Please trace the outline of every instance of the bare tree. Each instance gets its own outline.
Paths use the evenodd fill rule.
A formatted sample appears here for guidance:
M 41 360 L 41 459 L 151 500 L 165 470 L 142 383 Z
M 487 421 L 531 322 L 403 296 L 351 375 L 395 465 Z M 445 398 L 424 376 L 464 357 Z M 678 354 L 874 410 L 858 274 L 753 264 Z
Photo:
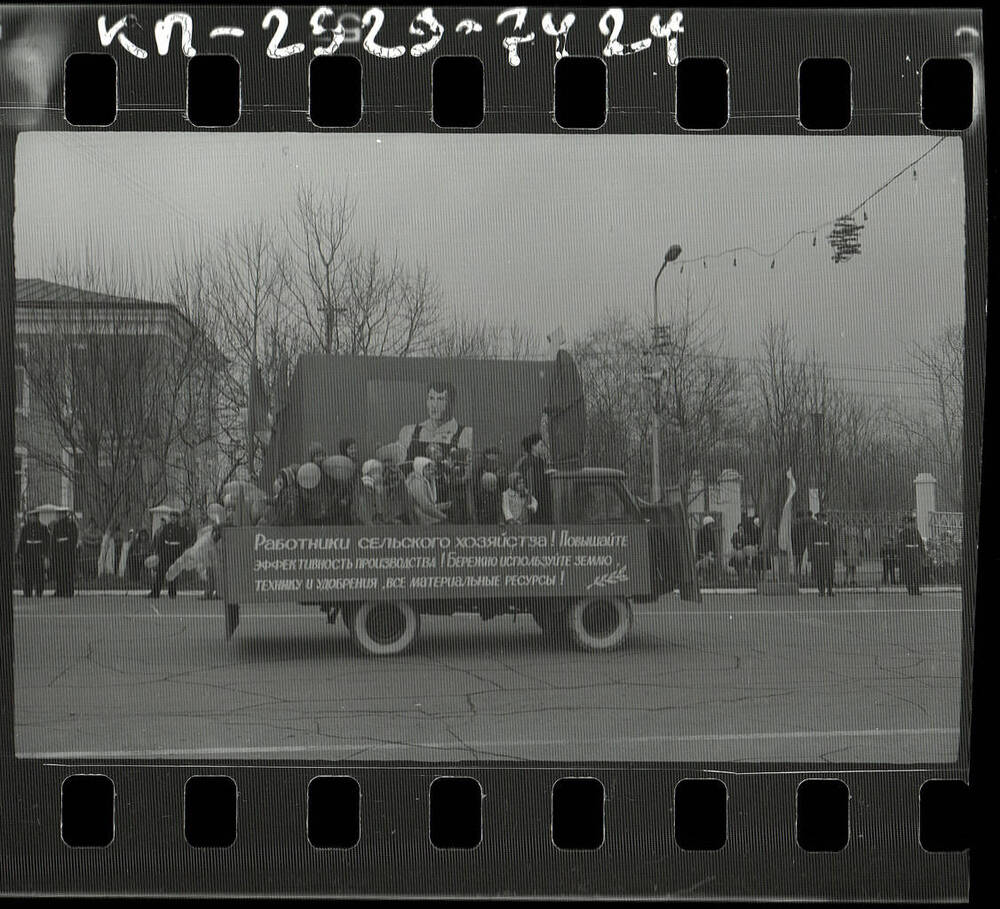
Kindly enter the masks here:
M 30 456 L 83 488 L 77 491 L 87 511 L 104 527 L 140 518 L 146 509 L 163 501 L 168 492 L 184 482 L 182 471 L 186 465 L 194 469 L 204 460 L 213 441 L 213 389 L 220 360 L 211 337 L 178 311 L 140 299 L 111 297 L 53 307 L 42 333 L 25 339 L 29 348 L 26 365 L 34 406 L 40 412 Z
M 937 479 L 944 501 L 956 510 L 962 509 L 962 478 L 964 395 L 964 330 L 961 322 L 948 322 L 931 341 L 923 345 L 914 345 L 906 367 L 917 384 L 921 401 L 917 404 L 901 404 L 889 412 L 890 420 L 909 448 L 918 455 L 921 465 L 919 469 L 932 472 Z
M 669 323 L 670 339 L 662 351 L 663 379 L 660 388 L 660 400 L 664 425 L 661 443 L 661 459 L 668 482 L 679 487 L 686 504 L 700 491 L 693 487 L 693 478 L 696 472 L 706 479 L 717 476 L 722 469 L 733 465 L 727 463 L 731 441 L 736 435 L 740 416 L 737 405 L 742 379 L 738 363 L 724 354 L 723 322 L 712 292 L 707 298 L 696 301 L 690 282 L 685 288 L 683 301 L 674 307 Z
M 279 245 L 277 232 L 262 222 L 250 222 L 225 229 L 213 243 L 203 243 L 175 255 L 168 283 L 174 300 L 188 312 L 204 313 L 206 322 L 212 323 L 215 340 L 228 365 L 218 386 L 219 410 L 217 433 L 221 457 L 216 479 L 216 491 L 240 469 L 256 482 L 262 447 L 260 440 L 247 430 L 251 383 L 257 373 L 268 396 L 265 406 L 273 414 L 283 382 L 284 365 L 294 358 L 302 344 L 300 327 L 292 315 L 286 293 L 288 268 L 286 251 Z
M 425 266 L 407 267 L 396 252 L 387 254 L 375 243 L 361 243 L 352 236 L 357 202 L 346 193 L 333 189 L 322 191 L 303 185 L 297 192 L 294 210 L 283 219 L 291 254 L 285 260 L 286 284 L 310 349 L 324 353 L 344 353 L 356 355 L 408 355 L 425 347 L 438 320 L 436 288 Z
M 526 360 L 537 356 L 539 349 L 538 339 L 529 331 L 511 321 L 488 320 L 478 321 L 463 316 L 443 321 L 424 352 L 430 356 L 460 358 Z
M 646 344 L 644 326 L 634 317 L 619 310 L 609 309 L 586 335 L 574 344 L 572 352 L 580 371 L 585 393 L 587 417 L 586 456 L 588 464 L 621 468 L 637 483 L 648 483 L 650 472 L 649 450 L 652 413 L 651 391 L 639 368 Z

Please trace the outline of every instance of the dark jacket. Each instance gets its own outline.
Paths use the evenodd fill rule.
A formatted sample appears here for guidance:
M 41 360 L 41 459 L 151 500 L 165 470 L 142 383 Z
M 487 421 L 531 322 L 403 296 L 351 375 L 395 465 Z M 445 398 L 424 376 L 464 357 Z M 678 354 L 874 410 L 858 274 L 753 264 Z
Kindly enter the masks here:
M 155 543 L 155 551 L 160 560 L 160 571 L 165 571 L 188 547 L 187 542 L 188 536 L 186 528 L 179 523 L 174 524 L 168 522 L 162 526 Z
M 817 523 L 809 541 L 809 558 L 818 573 L 831 573 L 834 568 L 834 535 L 833 528 L 827 525 Z
M 504 523 L 501 504 L 502 498 L 499 489 L 490 491 L 481 488 L 475 498 L 475 507 L 478 523 L 484 524 L 497 525 Z
M 717 552 L 715 529 L 715 524 L 708 524 L 701 527 L 698 532 L 696 540 L 696 554 L 699 559 L 711 554 L 716 556 Z
M 61 567 L 70 568 L 74 566 L 78 541 L 78 530 L 75 522 L 67 517 L 62 517 L 53 524 L 51 536 L 51 556 L 53 567 L 57 570 Z
M 538 501 L 538 510 L 531 520 L 546 523 L 551 520 L 551 498 L 548 479 L 546 475 L 547 463 L 544 458 L 526 452 L 515 464 L 514 470 L 523 475 L 529 492 Z
M 23 528 L 20 535 L 16 554 L 22 559 L 23 563 L 34 567 L 41 564 L 44 558 L 48 556 L 50 549 L 50 535 L 48 529 L 39 522 L 28 521 Z
M 923 563 L 926 550 L 923 540 L 917 527 L 913 525 L 906 525 L 901 531 L 899 537 L 899 547 L 901 559 L 901 567 L 905 578 L 917 578 L 921 567 Z

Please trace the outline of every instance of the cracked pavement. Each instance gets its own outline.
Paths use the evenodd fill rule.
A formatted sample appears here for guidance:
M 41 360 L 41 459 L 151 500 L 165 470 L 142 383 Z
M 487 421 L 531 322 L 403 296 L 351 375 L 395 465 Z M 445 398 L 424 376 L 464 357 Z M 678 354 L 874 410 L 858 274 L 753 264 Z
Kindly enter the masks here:
M 65 758 L 178 757 L 437 762 L 513 760 L 600 761 L 714 761 L 945 762 L 957 759 L 960 720 L 961 594 L 930 592 L 919 598 L 888 594 L 844 594 L 835 598 L 708 595 L 700 606 L 669 598 L 635 607 L 634 629 L 624 650 L 593 655 L 549 645 L 531 618 L 424 617 L 416 648 L 402 657 L 377 660 L 357 654 L 341 621 L 331 627 L 318 609 L 295 604 L 243 607 L 237 635 L 226 642 L 222 605 L 187 597 L 155 602 L 133 595 L 82 596 L 72 600 L 14 598 L 16 751 L 19 756 Z

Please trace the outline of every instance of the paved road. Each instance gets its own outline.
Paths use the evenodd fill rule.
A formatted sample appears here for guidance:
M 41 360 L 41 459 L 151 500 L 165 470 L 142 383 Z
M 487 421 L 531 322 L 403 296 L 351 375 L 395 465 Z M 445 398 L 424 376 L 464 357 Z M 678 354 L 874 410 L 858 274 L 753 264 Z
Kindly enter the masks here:
M 16 745 L 18 755 L 77 758 L 117 756 L 439 761 L 508 759 L 678 761 L 954 761 L 960 720 L 960 593 L 931 593 L 920 597 L 851 593 L 833 599 L 708 595 L 699 607 L 670 598 L 638 608 L 628 648 L 599 656 L 548 647 L 530 618 L 483 621 L 474 616 L 426 617 L 416 649 L 410 655 L 382 661 L 356 656 L 344 625 L 329 626 L 318 610 L 294 605 L 243 607 L 241 626 L 231 643 L 225 641 L 221 605 L 189 597 L 153 602 L 140 596 L 104 595 L 65 600 L 14 600 Z

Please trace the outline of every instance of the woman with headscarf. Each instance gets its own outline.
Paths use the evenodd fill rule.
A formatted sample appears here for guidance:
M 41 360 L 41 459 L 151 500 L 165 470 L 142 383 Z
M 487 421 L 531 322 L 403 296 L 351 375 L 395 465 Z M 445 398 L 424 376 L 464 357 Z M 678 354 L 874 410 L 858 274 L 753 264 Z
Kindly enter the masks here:
M 504 519 L 507 524 L 527 524 L 532 516 L 538 510 L 538 501 L 528 490 L 524 476 L 519 471 L 511 471 L 508 478 L 508 488 L 504 491 L 502 499 L 502 508 Z
M 437 497 L 435 469 L 433 461 L 425 457 L 418 457 L 414 459 L 412 472 L 406 480 L 406 488 L 412 501 L 413 515 L 416 523 L 427 525 L 441 523 L 447 520 L 447 514 L 437 505 Z
M 385 512 L 385 496 L 382 483 L 383 473 L 383 464 L 378 459 L 368 459 L 362 466 L 361 480 L 355 491 L 351 509 L 351 518 L 353 524 L 370 525 L 387 523 Z

